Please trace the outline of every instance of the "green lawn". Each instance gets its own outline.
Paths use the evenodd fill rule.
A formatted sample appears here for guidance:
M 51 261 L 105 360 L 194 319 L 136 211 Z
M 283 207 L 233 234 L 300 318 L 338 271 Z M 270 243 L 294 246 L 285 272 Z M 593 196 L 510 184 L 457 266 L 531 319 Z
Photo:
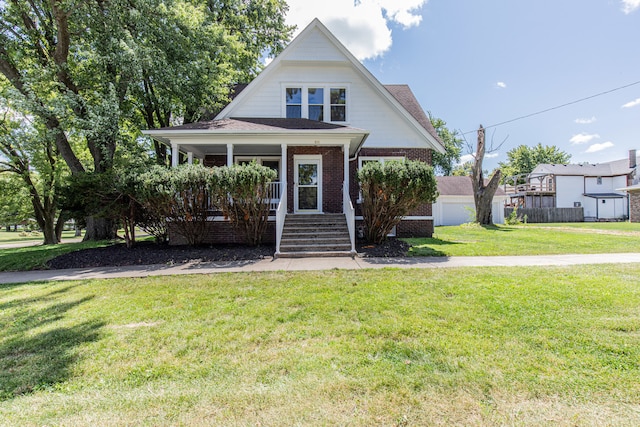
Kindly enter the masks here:
M 64 243 L 63 244 L 42 246 L 32 246 L 13 248 L 0 248 L 0 271 L 25 271 L 37 269 L 47 269 L 46 262 L 55 257 L 70 252 L 88 248 L 105 246 L 112 243 L 108 241 L 88 242 Z
M 40 426 L 45 425 L 232 425 L 242 426 L 317 425 L 385 426 L 442 425 L 640 425 L 640 292 L 635 265 L 558 268 L 343 271 L 243 274 L 0 285 L 0 425 Z
M 25 242 L 43 242 L 43 237 L 42 233 L 36 232 L 25 232 L 21 231 L 13 232 L 14 231 L 8 232 L 3 229 L 0 232 L 0 244 L 20 243 Z M 75 238 L 75 231 L 63 231 L 62 236 L 63 241 Z
M 577 253 L 607 253 L 640 252 L 640 224 L 624 223 L 580 223 L 578 224 L 535 224 L 520 226 L 499 225 L 488 227 L 483 227 L 476 225 L 468 225 L 444 227 L 436 227 L 433 238 L 423 238 L 405 239 L 413 246 L 409 255 L 418 256 L 457 256 L 522 255 Z

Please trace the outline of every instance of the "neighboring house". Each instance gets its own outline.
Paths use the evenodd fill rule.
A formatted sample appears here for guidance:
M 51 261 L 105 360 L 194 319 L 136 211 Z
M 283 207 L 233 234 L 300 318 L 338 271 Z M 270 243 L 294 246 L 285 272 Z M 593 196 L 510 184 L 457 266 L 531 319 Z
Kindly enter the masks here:
M 437 201 L 433 205 L 434 226 L 449 226 L 462 224 L 475 221 L 475 205 L 472 181 L 470 176 L 437 176 L 438 189 L 439 195 Z M 504 223 L 504 203 L 507 198 L 506 194 L 503 189 L 499 187 L 494 195 L 492 205 L 492 219 L 494 224 Z
M 569 164 L 565 165 L 547 164 L 538 165 L 525 179 L 525 183 L 504 188 L 511 200 L 511 204 L 520 208 L 571 208 L 582 209 L 585 221 L 614 220 L 623 220 L 629 218 L 629 208 L 628 197 L 620 188 L 638 183 L 637 164 L 640 159 L 636 154 L 636 150 L 630 150 L 628 158 L 615 161 L 596 164 Z
M 196 159 L 208 166 L 230 165 L 254 160 L 277 171 L 279 181 L 272 184 L 274 208 L 273 226 L 265 240 L 275 241 L 277 253 L 301 251 L 306 253 L 331 247 L 329 242 L 308 241 L 315 249 L 302 248 L 302 244 L 285 242 L 289 235 L 284 225 L 293 222 L 293 215 L 322 214 L 307 217 L 306 223 L 311 225 L 332 214 L 347 225 L 350 253 L 354 251 L 359 189 L 356 180 L 357 171 L 365 162 L 398 159 L 422 160 L 430 164 L 432 150 L 444 151 L 436 132 L 408 85 L 383 85 L 316 19 L 306 28 L 246 87 L 238 87 L 234 99 L 211 121 L 146 131 L 144 133 L 172 148 L 172 162 L 176 166 L 181 153 L 191 162 Z M 396 230 L 397 236 L 431 236 L 433 229 L 432 206 L 428 203 L 403 220 Z M 238 238 L 221 218 L 212 223 L 207 237 L 210 242 L 237 242 Z

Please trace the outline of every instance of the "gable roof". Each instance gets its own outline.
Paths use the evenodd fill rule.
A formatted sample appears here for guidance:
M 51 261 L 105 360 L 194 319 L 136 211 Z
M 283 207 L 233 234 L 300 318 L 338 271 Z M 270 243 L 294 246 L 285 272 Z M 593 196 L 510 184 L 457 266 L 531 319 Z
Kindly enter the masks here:
M 251 97 L 252 92 L 272 73 L 278 68 L 280 63 L 285 60 L 289 52 L 293 51 L 315 28 L 322 33 L 344 56 L 353 67 L 399 114 L 437 151 L 444 153 L 443 145 L 413 94 L 406 85 L 395 85 L 390 89 L 382 85 L 346 48 L 316 17 L 268 66 L 250 83 L 238 93 L 232 100 L 214 119 L 222 119 L 232 118 L 234 109 L 246 99 Z
M 436 176 L 437 188 L 440 196 L 469 196 L 473 197 L 474 194 L 472 181 L 470 176 Z M 506 196 L 506 194 L 502 188 L 498 187 L 494 196 Z M 488 184 L 488 179 L 484 181 Z
M 627 175 L 633 172 L 636 168 L 629 168 L 629 158 L 594 164 L 585 163 L 583 164 L 569 164 L 565 165 L 557 164 L 541 164 L 536 167 L 530 175 L 549 174 L 571 176 L 616 176 Z M 640 156 L 637 155 L 636 164 L 640 164 Z

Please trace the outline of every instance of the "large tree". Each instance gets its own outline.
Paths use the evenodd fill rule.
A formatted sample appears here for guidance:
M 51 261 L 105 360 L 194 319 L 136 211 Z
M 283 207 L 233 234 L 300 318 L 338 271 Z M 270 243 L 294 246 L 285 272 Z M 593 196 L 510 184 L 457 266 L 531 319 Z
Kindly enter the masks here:
M 498 163 L 503 173 L 503 180 L 512 177 L 531 173 L 538 164 L 567 164 L 572 156 L 555 146 L 544 146 L 540 143 L 534 146 L 521 145 L 512 149 L 507 152 L 507 161 Z
M 463 139 L 459 137 L 457 131 L 451 131 L 446 127 L 446 123 L 443 119 L 436 118 L 429 113 L 429 118 L 445 148 L 445 153 L 433 152 L 432 159 L 432 163 L 436 174 L 448 176 L 452 175 L 461 157 L 463 143 Z
M 17 193 L 24 189 L 28 192 L 30 201 L 33 209 L 31 215 L 36 221 L 44 236 L 44 244 L 56 244 L 60 242 L 64 219 L 58 205 L 58 188 L 62 177 L 64 173 L 53 138 L 49 135 L 44 126 L 30 123 L 27 117 L 15 117 L 13 111 L 6 109 L 0 119 L 0 173 L 7 173 L 19 178 L 19 187 L 12 190 Z
M 213 111 L 225 101 L 229 86 L 255 73 L 259 67 L 259 58 L 268 50 L 277 52 L 290 33 L 282 19 L 287 6 L 283 0 L 230 0 L 226 1 L 164 0 L 7 0 L 0 2 L 0 72 L 11 85 L 11 95 L 22 111 L 38 118 L 54 140 L 58 151 L 73 174 L 109 172 L 113 166 L 119 147 L 127 135 L 122 130 L 142 124 L 146 127 L 166 126 L 180 119 L 193 121 L 208 111 Z M 113 238 L 116 234 L 110 221 L 88 218 L 86 238 Z M 70 137 L 82 140 L 82 146 L 73 146 Z
M 482 167 L 486 150 L 485 129 L 480 124 L 477 134 L 477 144 L 474 163 L 472 169 L 472 182 L 476 212 L 476 222 L 482 225 L 493 225 L 492 208 L 493 198 L 500 182 L 501 176 L 501 169 L 496 169 L 488 182 L 485 181 L 484 174 Z

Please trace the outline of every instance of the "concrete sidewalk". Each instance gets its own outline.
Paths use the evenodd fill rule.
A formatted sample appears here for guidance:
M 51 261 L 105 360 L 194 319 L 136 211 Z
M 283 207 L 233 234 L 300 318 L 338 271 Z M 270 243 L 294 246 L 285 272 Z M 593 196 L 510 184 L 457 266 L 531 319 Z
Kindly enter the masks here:
M 522 256 L 436 257 L 376 258 L 358 258 L 338 257 L 316 258 L 287 258 L 221 262 L 191 263 L 172 265 L 156 265 L 56 270 L 48 270 L 17 272 L 0 272 L 0 284 L 43 281 L 78 280 L 178 275 L 191 274 L 207 274 L 231 272 L 282 271 L 301 271 L 343 269 L 418 268 L 496 267 L 551 266 L 561 266 L 593 264 L 640 263 L 640 253 L 622 253 L 620 254 L 585 254 Z

